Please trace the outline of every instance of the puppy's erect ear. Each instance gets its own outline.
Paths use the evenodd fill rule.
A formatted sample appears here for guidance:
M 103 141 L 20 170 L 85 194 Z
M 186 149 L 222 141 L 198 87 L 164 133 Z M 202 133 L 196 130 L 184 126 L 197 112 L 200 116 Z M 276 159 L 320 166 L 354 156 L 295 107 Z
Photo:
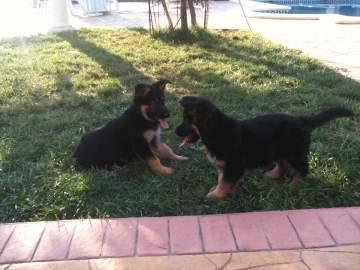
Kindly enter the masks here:
M 150 90 L 150 86 L 145 84 L 139 84 L 135 87 L 135 91 L 134 98 L 135 100 L 138 99 L 144 98 L 149 92 Z
M 160 79 L 160 80 L 156 82 L 151 86 L 156 87 L 162 90 L 163 91 L 165 91 L 166 87 L 166 84 L 171 83 L 171 82 L 165 79 Z

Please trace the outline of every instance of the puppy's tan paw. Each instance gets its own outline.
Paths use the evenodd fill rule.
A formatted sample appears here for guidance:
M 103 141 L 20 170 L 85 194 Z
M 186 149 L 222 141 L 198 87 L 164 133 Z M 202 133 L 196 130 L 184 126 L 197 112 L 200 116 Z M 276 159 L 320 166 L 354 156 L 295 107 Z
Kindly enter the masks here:
M 215 190 L 211 191 L 207 194 L 207 199 L 212 200 L 223 200 L 225 197 L 225 195 L 220 193 L 221 192 L 217 192 L 216 187 Z
M 290 184 L 290 188 L 296 188 L 301 185 L 304 179 L 299 175 L 295 175 L 293 178 L 292 182 Z
M 161 171 L 160 172 L 160 173 L 165 174 L 172 174 L 174 171 L 174 169 L 170 167 L 164 167 L 166 166 L 162 167 Z
M 265 175 L 273 180 L 277 180 L 281 178 L 281 170 L 279 165 L 277 163 L 274 168 L 271 170 L 265 172 Z
M 184 156 L 176 155 L 175 158 L 175 160 L 182 161 L 188 160 L 188 157 Z
M 217 186 L 214 186 L 210 188 L 209 193 L 210 193 L 215 190 Z
M 265 175 L 273 180 L 277 180 L 281 178 L 281 173 L 280 175 L 279 171 L 276 171 L 273 170 L 265 172 Z

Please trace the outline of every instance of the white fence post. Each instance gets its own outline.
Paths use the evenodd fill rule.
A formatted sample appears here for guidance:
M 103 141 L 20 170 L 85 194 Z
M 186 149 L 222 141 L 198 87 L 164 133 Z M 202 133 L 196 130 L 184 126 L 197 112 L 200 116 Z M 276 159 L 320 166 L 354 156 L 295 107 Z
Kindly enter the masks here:
M 50 31 L 56 32 L 59 31 L 64 31 L 73 29 L 70 23 L 69 24 L 68 5 L 68 0 L 49 0 Z

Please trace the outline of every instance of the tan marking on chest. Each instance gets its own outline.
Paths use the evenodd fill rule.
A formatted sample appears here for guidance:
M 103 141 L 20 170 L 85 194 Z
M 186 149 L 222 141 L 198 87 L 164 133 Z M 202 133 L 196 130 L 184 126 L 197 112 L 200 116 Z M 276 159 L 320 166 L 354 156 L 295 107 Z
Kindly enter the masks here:
M 160 128 L 156 129 L 158 130 L 148 130 L 143 133 L 143 135 L 146 141 L 149 143 L 155 138 L 156 140 L 160 141 Z
M 218 168 L 224 168 L 225 166 L 225 161 L 217 159 L 217 158 L 212 155 L 205 145 L 204 144 L 203 148 L 206 154 L 208 161 L 214 166 Z M 194 125 L 192 125 L 192 127 L 197 134 L 200 138 L 201 140 L 201 137 L 199 129 Z
M 208 161 L 214 166 L 218 168 L 224 168 L 225 166 L 225 161 L 223 160 L 218 159 L 212 155 L 211 154 L 208 150 L 206 146 L 204 146 L 204 150 L 206 154 Z

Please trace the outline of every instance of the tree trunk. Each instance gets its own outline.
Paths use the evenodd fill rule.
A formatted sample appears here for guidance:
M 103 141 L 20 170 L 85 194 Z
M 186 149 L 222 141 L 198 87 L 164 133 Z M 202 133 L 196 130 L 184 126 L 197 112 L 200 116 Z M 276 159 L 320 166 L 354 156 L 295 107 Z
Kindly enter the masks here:
M 153 30 L 152 14 L 151 5 L 150 1 L 152 0 L 148 0 L 148 15 L 149 27 L 149 31 L 152 32 Z
M 205 5 L 204 20 L 204 29 L 206 29 L 208 25 L 208 20 L 209 4 L 209 0 L 203 0 L 205 1 Z
M 197 25 L 196 18 L 195 8 L 194 7 L 193 0 L 188 0 L 189 8 L 191 19 L 191 24 L 192 26 L 196 26 Z
M 173 31 L 174 31 L 174 29 L 171 17 L 168 10 L 165 0 L 161 0 L 162 5 L 166 16 L 168 21 L 170 30 Z
M 188 31 L 187 15 L 187 0 L 181 0 L 180 12 L 181 24 L 181 30 L 184 31 Z

